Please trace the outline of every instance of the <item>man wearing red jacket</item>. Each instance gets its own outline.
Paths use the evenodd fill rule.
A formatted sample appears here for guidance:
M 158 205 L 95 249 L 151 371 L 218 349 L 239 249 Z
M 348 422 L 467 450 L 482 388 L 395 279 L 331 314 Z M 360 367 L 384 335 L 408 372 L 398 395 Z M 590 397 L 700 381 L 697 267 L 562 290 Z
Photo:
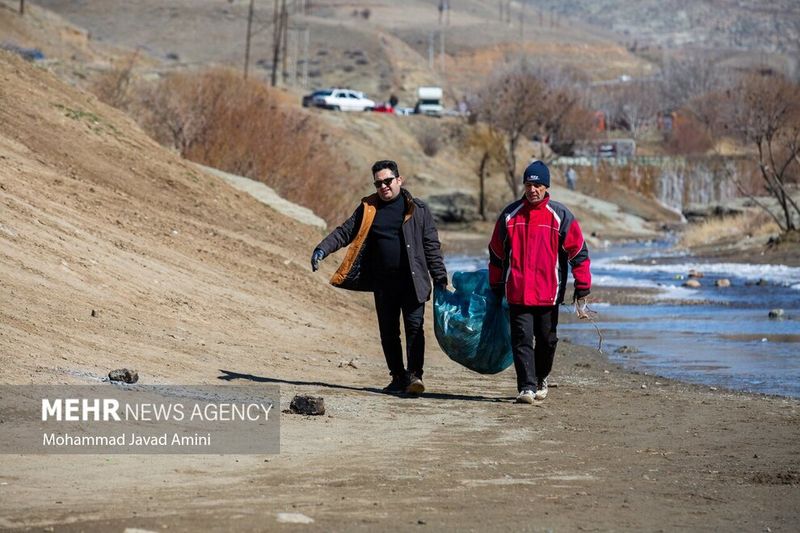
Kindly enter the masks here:
M 575 280 L 573 300 L 582 305 L 591 288 L 590 258 L 578 221 L 564 205 L 551 200 L 549 192 L 550 176 L 548 167 L 542 161 L 535 161 L 526 168 L 523 176 L 524 196 L 506 207 L 497 220 L 489 246 L 489 282 L 498 299 L 506 297 L 509 305 L 512 345 L 518 390 L 517 402 L 530 404 L 547 396 L 547 378 L 552 368 L 557 342 L 558 305 L 564 300 L 569 263 Z

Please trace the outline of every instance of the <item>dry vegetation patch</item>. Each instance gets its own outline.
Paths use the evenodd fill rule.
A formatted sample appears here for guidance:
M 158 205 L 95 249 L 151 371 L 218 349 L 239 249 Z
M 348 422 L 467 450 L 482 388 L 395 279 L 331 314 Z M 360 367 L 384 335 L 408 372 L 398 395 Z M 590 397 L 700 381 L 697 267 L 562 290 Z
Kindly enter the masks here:
M 779 233 L 779 227 L 767 214 L 761 211 L 747 211 L 740 214 L 708 219 L 701 223 L 688 226 L 681 238 L 681 245 L 691 248 L 712 243 L 721 243 L 742 241 L 754 238 L 761 238 L 765 242 L 772 235 Z
M 319 194 L 320 188 L 348 191 L 350 170 L 347 164 L 326 140 L 328 135 L 312 115 L 284 105 L 276 91 L 255 80 L 244 80 L 238 73 L 225 69 L 216 69 L 198 73 L 178 73 L 170 75 L 155 83 L 131 83 L 131 64 L 107 73 L 95 83 L 94 89 L 100 98 L 129 112 L 150 135 L 163 145 L 175 149 L 185 158 L 232 173 L 263 181 L 289 200 L 309 207 L 330 222 L 344 215 L 351 201 L 341 195 Z

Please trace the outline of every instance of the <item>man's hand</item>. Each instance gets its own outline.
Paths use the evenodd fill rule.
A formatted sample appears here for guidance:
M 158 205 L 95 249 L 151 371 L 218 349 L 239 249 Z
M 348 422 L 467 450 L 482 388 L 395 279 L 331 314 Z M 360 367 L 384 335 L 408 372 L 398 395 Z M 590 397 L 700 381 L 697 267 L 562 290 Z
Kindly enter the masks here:
M 579 319 L 586 319 L 590 318 L 587 303 L 585 298 L 578 298 L 575 302 L 575 308 L 576 314 Z
M 587 304 L 586 298 L 590 293 L 590 289 L 575 289 L 573 296 L 573 301 L 575 305 L 575 310 L 576 314 L 579 319 L 586 319 L 590 318 L 588 309 Z
M 311 258 L 311 263 L 312 271 L 316 272 L 318 270 L 320 261 L 324 259 L 325 255 L 324 251 L 318 248 L 313 251 Z
M 590 293 L 590 289 L 575 289 L 572 301 L 574 302 L 580 299 L 585 299 Z

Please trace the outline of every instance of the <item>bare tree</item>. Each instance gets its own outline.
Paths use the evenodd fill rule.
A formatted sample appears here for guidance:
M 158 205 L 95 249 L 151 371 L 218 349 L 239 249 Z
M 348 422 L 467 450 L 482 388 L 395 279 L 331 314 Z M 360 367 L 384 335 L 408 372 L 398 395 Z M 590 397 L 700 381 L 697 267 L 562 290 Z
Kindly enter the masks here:
M 521 192 L 517 177 L 517 148 L 521 138 L 532 135 L 540 119 L 539 102 L 543 99 L 546 89 L 544 83 L 533 75 L 529 70 L 526 63 L 520 63 L 518 67 L 497 75 L 491 79 L 481 92 L 476 108 L 478 116 L 486 122 L 491 129 L 501 132 L 505 139 L 506 149 L 505 174 L 506 181 L 515 197 Z
M 478 117 L 504 136 L 506 145 L 505 178 L 514 196 L 518 196 L 521 188 L 517 173 L 517 149 L 521 139 L 537 136 L 543 141 L 557 139 L 562 142 L 581 133 L 580 128 L 576 127 L 577 117 L 590 115 L 581 111 L 577 92 L 566 85 L 563 77 L 556 74 L 548 75 L 523 60 L 493 75 L 479 94 L 475 107 Z
M 800 178 L 800 86 L 779 75 L 769 75 L 751 74 L 742 80 L 731 90 L 726 93 L 727 103 L 720 125 L 723 131 L 752 146 L 756 149 L 759 172 L 766 191 L 776 200 L 780 210 L 777 214 L 763 206 L 784 232 L 796 232 L 800 230 L 796 217 L 800 217 L 800 207 L 792 195 L 792 189 L 796 191 Z
M 654 82 L 643 81 L 629 81 L 606 85 L 594 90 L 593 99 L 594 107 L 604 111 L 610 125 L 617 128 L 623 128 L 629 130 L 632 137 L 636 138 L 646 126 L 654 120 L 659 112 L 668 108 L 660 97 L 659 88 Z
M 627 124 L 632 137 L 637 138 L 642 130 L 653 123 L 659 111 L 663 111 L 663 105 L 657 96 L 658 92 L 653 85 L 647 82 L 633 81 L 621 85 L 618 95 L 619 115 Z
M 19 13 L 20 15 L 24 15 L 25 9 L 25 0 L 20 0 L 19 7 Z
M 478 162 L 476 170 L 479 180 L 479 213 L 483 221 L 487 220 L 486 211 L 486 192 L 485 183 L 488 173 L 494 168 L 503 169 L 506 161 L 506 152 L 503 138 L 500 132 L 486 125 L 479 124 L 470 130 L 465 143 L 468 150 L 478 152 Z
M 667 59 L 662 68 L 660 98 L 662 105 L 665 109 L 677 109 L 693 99 L 717 89 L 721 86 L 721 76 L 715 67 L 713 59 L 694 52 L 684 57 Z

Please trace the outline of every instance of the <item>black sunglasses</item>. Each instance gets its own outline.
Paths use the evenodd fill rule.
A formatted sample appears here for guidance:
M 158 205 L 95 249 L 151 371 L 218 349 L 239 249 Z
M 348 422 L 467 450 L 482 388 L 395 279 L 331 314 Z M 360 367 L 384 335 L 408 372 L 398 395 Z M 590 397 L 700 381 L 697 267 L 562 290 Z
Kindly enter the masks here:
M 383 179 L 377 180 L 376 179 L 373 183 L 376 189 L 378 189 L 382 186 L 385 186 L 390 187 L 392 182 L 397 177 L 394 176 Z

